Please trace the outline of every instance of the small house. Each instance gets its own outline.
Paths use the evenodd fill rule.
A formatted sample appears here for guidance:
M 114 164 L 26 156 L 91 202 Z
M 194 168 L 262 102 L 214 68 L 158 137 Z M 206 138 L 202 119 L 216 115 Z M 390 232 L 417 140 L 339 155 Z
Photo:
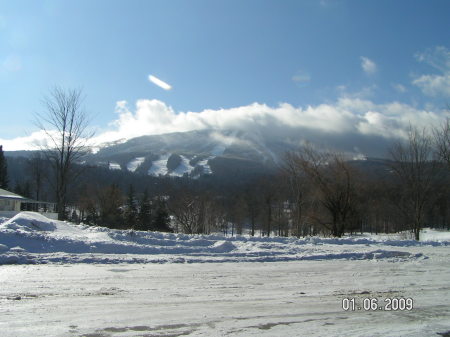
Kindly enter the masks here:
M 3 189 L 0 189 L 0 212 L 20 212 L 21 210 L 21 204 L 27 200 L 28 199 L 19 195 Z
M 57 219 L 57 214 L 55 210 L 55 204 L 53 203 L 33 200 L 19 195 L 4 189 L 0 189 L 0 216 L 9 217 L 13 217 L 18 213 L 22 211 L 31 211 L 38 212 L 49 218 Z

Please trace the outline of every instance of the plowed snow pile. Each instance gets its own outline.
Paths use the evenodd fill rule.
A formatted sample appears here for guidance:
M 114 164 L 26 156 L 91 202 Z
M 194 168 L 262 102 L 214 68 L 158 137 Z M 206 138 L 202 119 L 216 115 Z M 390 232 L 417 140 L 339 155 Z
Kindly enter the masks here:
M 378 260 L 382 259 L 397 260 L 427 258 L 422 253 L 407 251 L 405 247 L 440 246 L 450 245 L 450 241 L 440 240 L 438 235 L 429 230 L 428 235 L 434 241 L 418 242 L 411 240 L 395 240 L 391 238 L 353 237 L 338 239 L 312 237 L 303 239 L 289 238 L 227 237 L 216 235 L 190 235 L 152 232 L 115 230 L 52 220 L 34 212 L 23 212 L 0 224 L 0 264 L 49 263 L 143 263 L 246 262 L 263 262 L 305 260 Z

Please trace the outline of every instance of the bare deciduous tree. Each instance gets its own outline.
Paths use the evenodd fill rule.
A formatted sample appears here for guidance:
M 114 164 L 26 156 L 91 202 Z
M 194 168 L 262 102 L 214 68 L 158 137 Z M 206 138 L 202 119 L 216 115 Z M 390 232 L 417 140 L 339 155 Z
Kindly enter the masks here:
M 285 156 L 284 164 L 282 168 L 285 177 L 288 183 L 289 192 L 292 199 L 292 216 L 293 226 L 292 230 L 294 235 L 298 237 L 305 235 L 307 231 L 305 227 L 304 218 L 305 212 L 304 212 L 306 201 L 306 196 L 307 186 L 305 176 L 302 170 L 298 165 L 298 157 L 295 153 L 289 152 Z
M 77 89 L 73 89 L 65 90 L 60 87 L 55 87 L 48 96 L 44 97 L 43 104 L 46 109 L 45 113 L 38 113 L 36 116 L 36 125 L 45 132 L 49 139 L 49 141 L 44 148 L 45 153 L 50 162 L 54 171 L 54 185 L 58 215 L 58 219 L 66 219 L 65 211 L 67 203 L 67 197 L 69 181 L 75 179 L 74 165 L 87 150 L 87 140 L 94 135 L 88 131 L 88 118 L 81 106 L 82 103 L 81 90 Z
M 255 184 L 251 185 L 247 185 L 243 193 L 243 197 L 245 205 L 246 212 L 250 223 L 250 235 L 254 237 L 256 232 L 258 219 L 260 215 L 260 194 L 255 190 L 256 188 Z
M 331 231 L 333 236 L 340 237 L 345 231 L 355 210 L 355 204 L 357 201 L 357 171 L 348 164 L 343 155 L 331 151 L 322 152 L 315 149 L 311 145 L 306 145 L 297 153 L 290 154 L 290 160 L 295 162 L 295 165 L 310 182 L 313 189 L 314 197 L 315 211 L 309 214 L 312 219 Z M 317 205 L 328 213 L 328 217 L 323 218 L 323 212 L 317 209 Z
M 261 190 L 262 204 L 262 223 L 263 227 L 262 234 L 266 234 L 269 238 L 273 230 L 273 206 L 276 200 L 276 188 L 275 184 L 271 179 L 271 177 L 265 176 L 260 179 Z
M 420 231 L 423 226 L 427 209 L 431 202 L 432 194 L 438 166 L 432 155 L 433 153 L 433 140 L 427 133 L 425 129 L 420 130 L 411 126 L 408 133 L 408 139 L 404 142 L 398 141 L 390 148 L 390 156 L 392 160 L 391 168 L 396 176 L 399 186 L 399 195 L 396 201 L 397 205 L 405 217 L 411 224 L 416 240 L 419 240 Z
M 446 163 L 450 170 L 450 118 L 447 118 L 440 128 L 436 128 L 434 131 L 434 139 L 436 151 L 437 156 L 439 161 Z
M 200 196 L 194 194 L 184 189 L 177 193 L 176 197 L 172 197 L 169 201 L 169 208 L 173 215 L 174 214 L 177 225 L 181 226 L 181 231 L 187 234 L 198 234 L 203 232 L 203 216 L 204 214 L 203 203 Z
M 0 188 L 6 188 L 9 186 L 8 185 L 7 164 L 6 159 L 4 156 L 2 145 L 0 145 Z
M 42 186 L 44 179 L 46 171 L 46 163 L 40 152 L 36 152 L 30 159 L 27 166 L 29 174 L 30 174 L 32 183 L 34 186 L 35 191 L 34 196 L 36 200 L 40 200 L 42 196 L 41 194 Z

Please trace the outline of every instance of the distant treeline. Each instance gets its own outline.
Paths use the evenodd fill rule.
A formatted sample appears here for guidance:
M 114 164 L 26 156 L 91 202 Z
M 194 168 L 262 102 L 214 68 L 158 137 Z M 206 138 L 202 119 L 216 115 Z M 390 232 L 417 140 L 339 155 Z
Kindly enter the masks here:
M 421 228 L 425 226 L 450 229 L 450 167 L 445 157 L 441 157 L 431 138 L 415 130 L 410 130 L 409 140 L 392 147 L 389 160 L 384 159 L 353 160 L 342 154 L 307 145 L 297 152 L 287 153 L 278 170 L 272 174 L 258 174 L 248 171 L 221 172 L 192 179 L 185 177 L 156 177 L 124 171 L 77 164 L 74 168 L 77 174 L 76 184 L 69 184 L 67 218 L 84 223 L 124 229 L 171 231 L 193 234 L 207 234 L 220 231 L 231 236 L 236 234 L 294 236 L 321 235 L 331 235 L 339 237 L 346 233 L 366 232 L 387 233 L 411 230 L 417 239 Z M 32 158 L 18 157 L 7 157 L 9 189 L 33 199 L 51 201 L 55 199 L 50 163 L 37 152 Z

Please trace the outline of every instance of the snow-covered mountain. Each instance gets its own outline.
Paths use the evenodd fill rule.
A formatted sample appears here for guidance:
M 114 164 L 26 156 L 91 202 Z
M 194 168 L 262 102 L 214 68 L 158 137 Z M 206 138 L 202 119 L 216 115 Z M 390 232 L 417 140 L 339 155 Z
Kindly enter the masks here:
M 332 149 L 349 154 L 351 159 L 360 160 L 368 157 L 381 158 L 385 156 L 390 142 L 388 138 L 369 136 L 360 137 L 353 134 L 346 135 L 320 132 L 310 133 L 296 129 L 279 128 L 275 125 L 268 125 L 251 131 L 241 130 L 202 130 L 136 137 L 128 140 L 124 139 L 99 145 L 89 154 L 82 159 L 87 164 L 106 167 L 112 170 L 121 170 L 140 174 L 156 176 L 187 176 L 197 178 L 203 175 L 214 174 L 223 176 L 264 174 L 272 172 L 282 163 L 286 152 L 298 150 L 304 142 L 310 142 L 324 148 Z M 27 157 L 31 155 L 31 151 L 6 152 L 9 157 Z
M 143 136 L 101 146 L 97 152 L 88 156 L 87 163 L 144 174 L 156 176 L 180 176 L 187 175 L 194 178 L 207 174 L 229 174 L 235 172 L 262 173 L 272 171 L 281 163 L 286 152 L 298 149 L 306 140 L 323 147 L 334 149 L 351 154 L 354 159 L 363 159 L 367 156 L 376 157 L 382 157 L 388 144 L 388 140 L 383 138 L 375 139 L 363 138 L 357 139 L 350 135 L 346 137 L 339 135 L 317 133 L 313 134 L 299 133 L 296 129 L 278 132 L 276 126 L 250 132 L 241 130 L 202 130 L 156 135 Z
M 127 170 L 133 172 L 157 176 L 161 175 L 178 176 L 188 175 L 195 178 L 205 174 L 210 174 L 224 169 L 253 170 L 269 171 L 275 168 L 286 151 L 292 150 L 297 146 L 288 143 L 265 139 L 258 135 L 235 131 L 223 131 L 203 130 L 189 132 L 137 137 L 121 143 L 101 147 L 96 153 L 89 155 L 86 161 L 91 164 L 103 165 L 113 169 Z

